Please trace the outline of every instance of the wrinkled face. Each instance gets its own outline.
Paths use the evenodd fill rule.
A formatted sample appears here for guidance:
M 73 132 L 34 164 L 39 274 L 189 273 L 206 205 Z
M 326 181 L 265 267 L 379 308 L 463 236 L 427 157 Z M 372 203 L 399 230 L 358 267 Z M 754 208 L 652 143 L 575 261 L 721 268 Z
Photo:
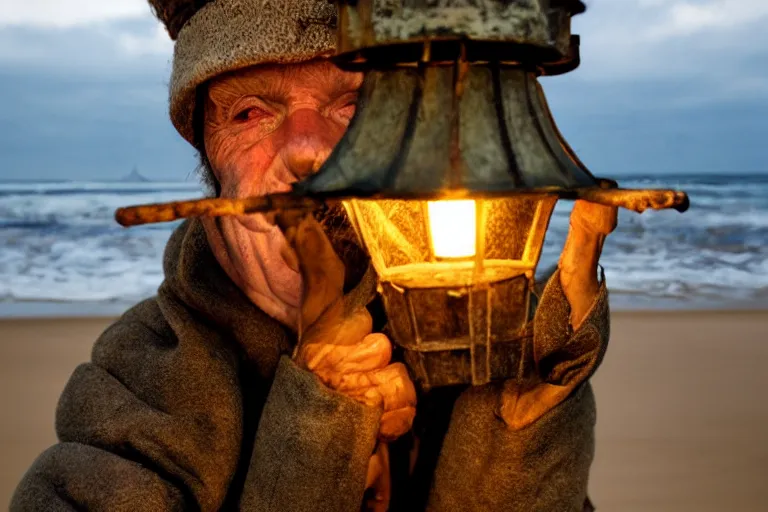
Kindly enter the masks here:
M 208 159 L 221 191 L 220 196 L 234 198 L 288 191 L 292 183 L 318 170 L 343 135 L 354 113 L 358 90 L 362 82 L 362 74 L 343 72 L 325 59 L 292 65 L 276 65 L 253 67 L 217 78 L 209 84 L 205 112 L 204 143 Z M 216 257 L 233 280 L 255 304 L 272 316 L 291 326 L 295 325 L 301 298 L 301 282 L 298 270 L 288 263 L 284 238 L 277 228 L 267 223 L 261 215 L 205 220 L 206 232 Z

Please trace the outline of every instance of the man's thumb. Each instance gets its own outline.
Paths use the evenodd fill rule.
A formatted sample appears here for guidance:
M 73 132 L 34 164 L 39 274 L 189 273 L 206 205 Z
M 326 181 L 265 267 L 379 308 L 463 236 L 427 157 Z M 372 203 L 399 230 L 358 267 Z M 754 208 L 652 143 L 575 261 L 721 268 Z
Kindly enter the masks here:
M 321 226 L 312 215 L 306 215 L 297 225 L 289 240 L 293 247 L 298 260 L 303 279 L 303 292 L 300 331 L 307 330 L 330 306 L 342 303 L 345 269 L 343 264 Z

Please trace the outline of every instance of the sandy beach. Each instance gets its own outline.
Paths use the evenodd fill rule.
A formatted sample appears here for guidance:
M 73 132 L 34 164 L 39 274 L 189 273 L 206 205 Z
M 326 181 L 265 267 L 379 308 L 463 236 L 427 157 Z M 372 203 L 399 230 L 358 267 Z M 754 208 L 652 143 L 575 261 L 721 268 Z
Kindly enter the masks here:
M 764 396 L 768 387 L 768 312 L 621 312 L 613 315 L 611 344 L 604 362 L 594 380 L 598 402 L 597 455 L 592 474 L 591 495 L 599 511 L 641 512 L 734 511 L 745 512 L 766 510 L 768 499 L 768 400 Z M 5 507 L 21 475 L 40 452 L 55 441 L 53 426 L 56 401 L 75 365 L 87 360 L 94 340 L 111 320 L 107 319 L 26 319 L 0 321 L 0 407 L 3 413 L 0 425 L 0 504 Z

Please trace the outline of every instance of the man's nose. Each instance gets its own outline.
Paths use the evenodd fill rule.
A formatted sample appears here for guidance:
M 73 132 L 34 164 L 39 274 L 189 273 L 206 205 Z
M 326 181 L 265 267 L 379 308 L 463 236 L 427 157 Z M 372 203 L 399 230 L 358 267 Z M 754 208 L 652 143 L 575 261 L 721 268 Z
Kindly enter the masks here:
M 306 108 L 292 112 L 283 124 L 283 146 L 281 151 L 282 157 L 288 169 L 299 179 L 303 178 L 319 169 L 343 134 L 343 130 L 332 121 L 315 110 Z

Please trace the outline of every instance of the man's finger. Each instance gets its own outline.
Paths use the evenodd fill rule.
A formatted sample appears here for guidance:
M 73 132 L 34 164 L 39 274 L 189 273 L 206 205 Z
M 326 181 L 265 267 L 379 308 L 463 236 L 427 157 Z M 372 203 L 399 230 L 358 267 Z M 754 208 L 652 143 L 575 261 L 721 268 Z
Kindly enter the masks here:
M 361 372 L 367 372 L 385 368 L 390 362 L 392 354 L 392 345 L 387 336 L 381 333 L 373 333 L 365 336 L 360 343 L 356 344 L 346 356 L 341 364 L 341 369 L 344 373 Z
M 334 344 L 321 342 L 302 344 L 299 353 L 299 360 L 305 368 L 320 374 L 322 379 L 340 383 L 332 387 L 336 388 L 364 373 L 381 369 L 387 366 L 391 357 L 391 344 L 386 336 L 382 334 L 373 334 L 367 336 L 363 335 L 361 343 L 352 344 Z
M 310 326 L 327 310 L 333 305 L 340 302 L 343 296 L 344 274 L 345 270 L 342 262 L 336 253 L 321 226 L 311 215 L 307 215 L 299 223 L 292 241 L 302 274 L 303 280 L 303 295 L 301 313 L 301 325 L 302 331 Z M 340 317 L 343 313 L 343 305 L 336 314 Z
M 389 510 L 389 505 L 391 490 L 389 455 L 388 446 L 384 443 L 380 443 L 370 460 L 366 482 L 366 489 L 374 489 L 374 494 L 373 499 L 366 504 L 365 510 L 369 510 L 373 512 L 384 512 Z
M 324 311 L 303 333 L 302 342 L 307 344 L 312 343 L 323 343 L 339 345 L 349 345 L 356 344 L 371 332 L 373 324 L 372 317 L 365 307 L 357 308 L 351 312 L 345 312 L 343 303 L 337 300 Z
M 400 363 L 394 363 L 381 370 L 371 372 L 373 383 L 377 386 L 377 390 L 382 397 L 382 402 L 384 407 L 384 411 L 389 411 L 398 409 L 409 406 L 415 407 L 416 403 L 416 390 L 404 364 Z
M 388 442 L 392 442 L 406 433 L 412 428 L 417 408 L 409 406 L 383 413 L 380 423 L 379 439 Z
M 381 454 L 378 449 L 376 450 L 369 460 L 366 479 L 366 489 L 373 487 L 375 483 L 379 480 L 383 473 L 384 467 L 384 462 Z

